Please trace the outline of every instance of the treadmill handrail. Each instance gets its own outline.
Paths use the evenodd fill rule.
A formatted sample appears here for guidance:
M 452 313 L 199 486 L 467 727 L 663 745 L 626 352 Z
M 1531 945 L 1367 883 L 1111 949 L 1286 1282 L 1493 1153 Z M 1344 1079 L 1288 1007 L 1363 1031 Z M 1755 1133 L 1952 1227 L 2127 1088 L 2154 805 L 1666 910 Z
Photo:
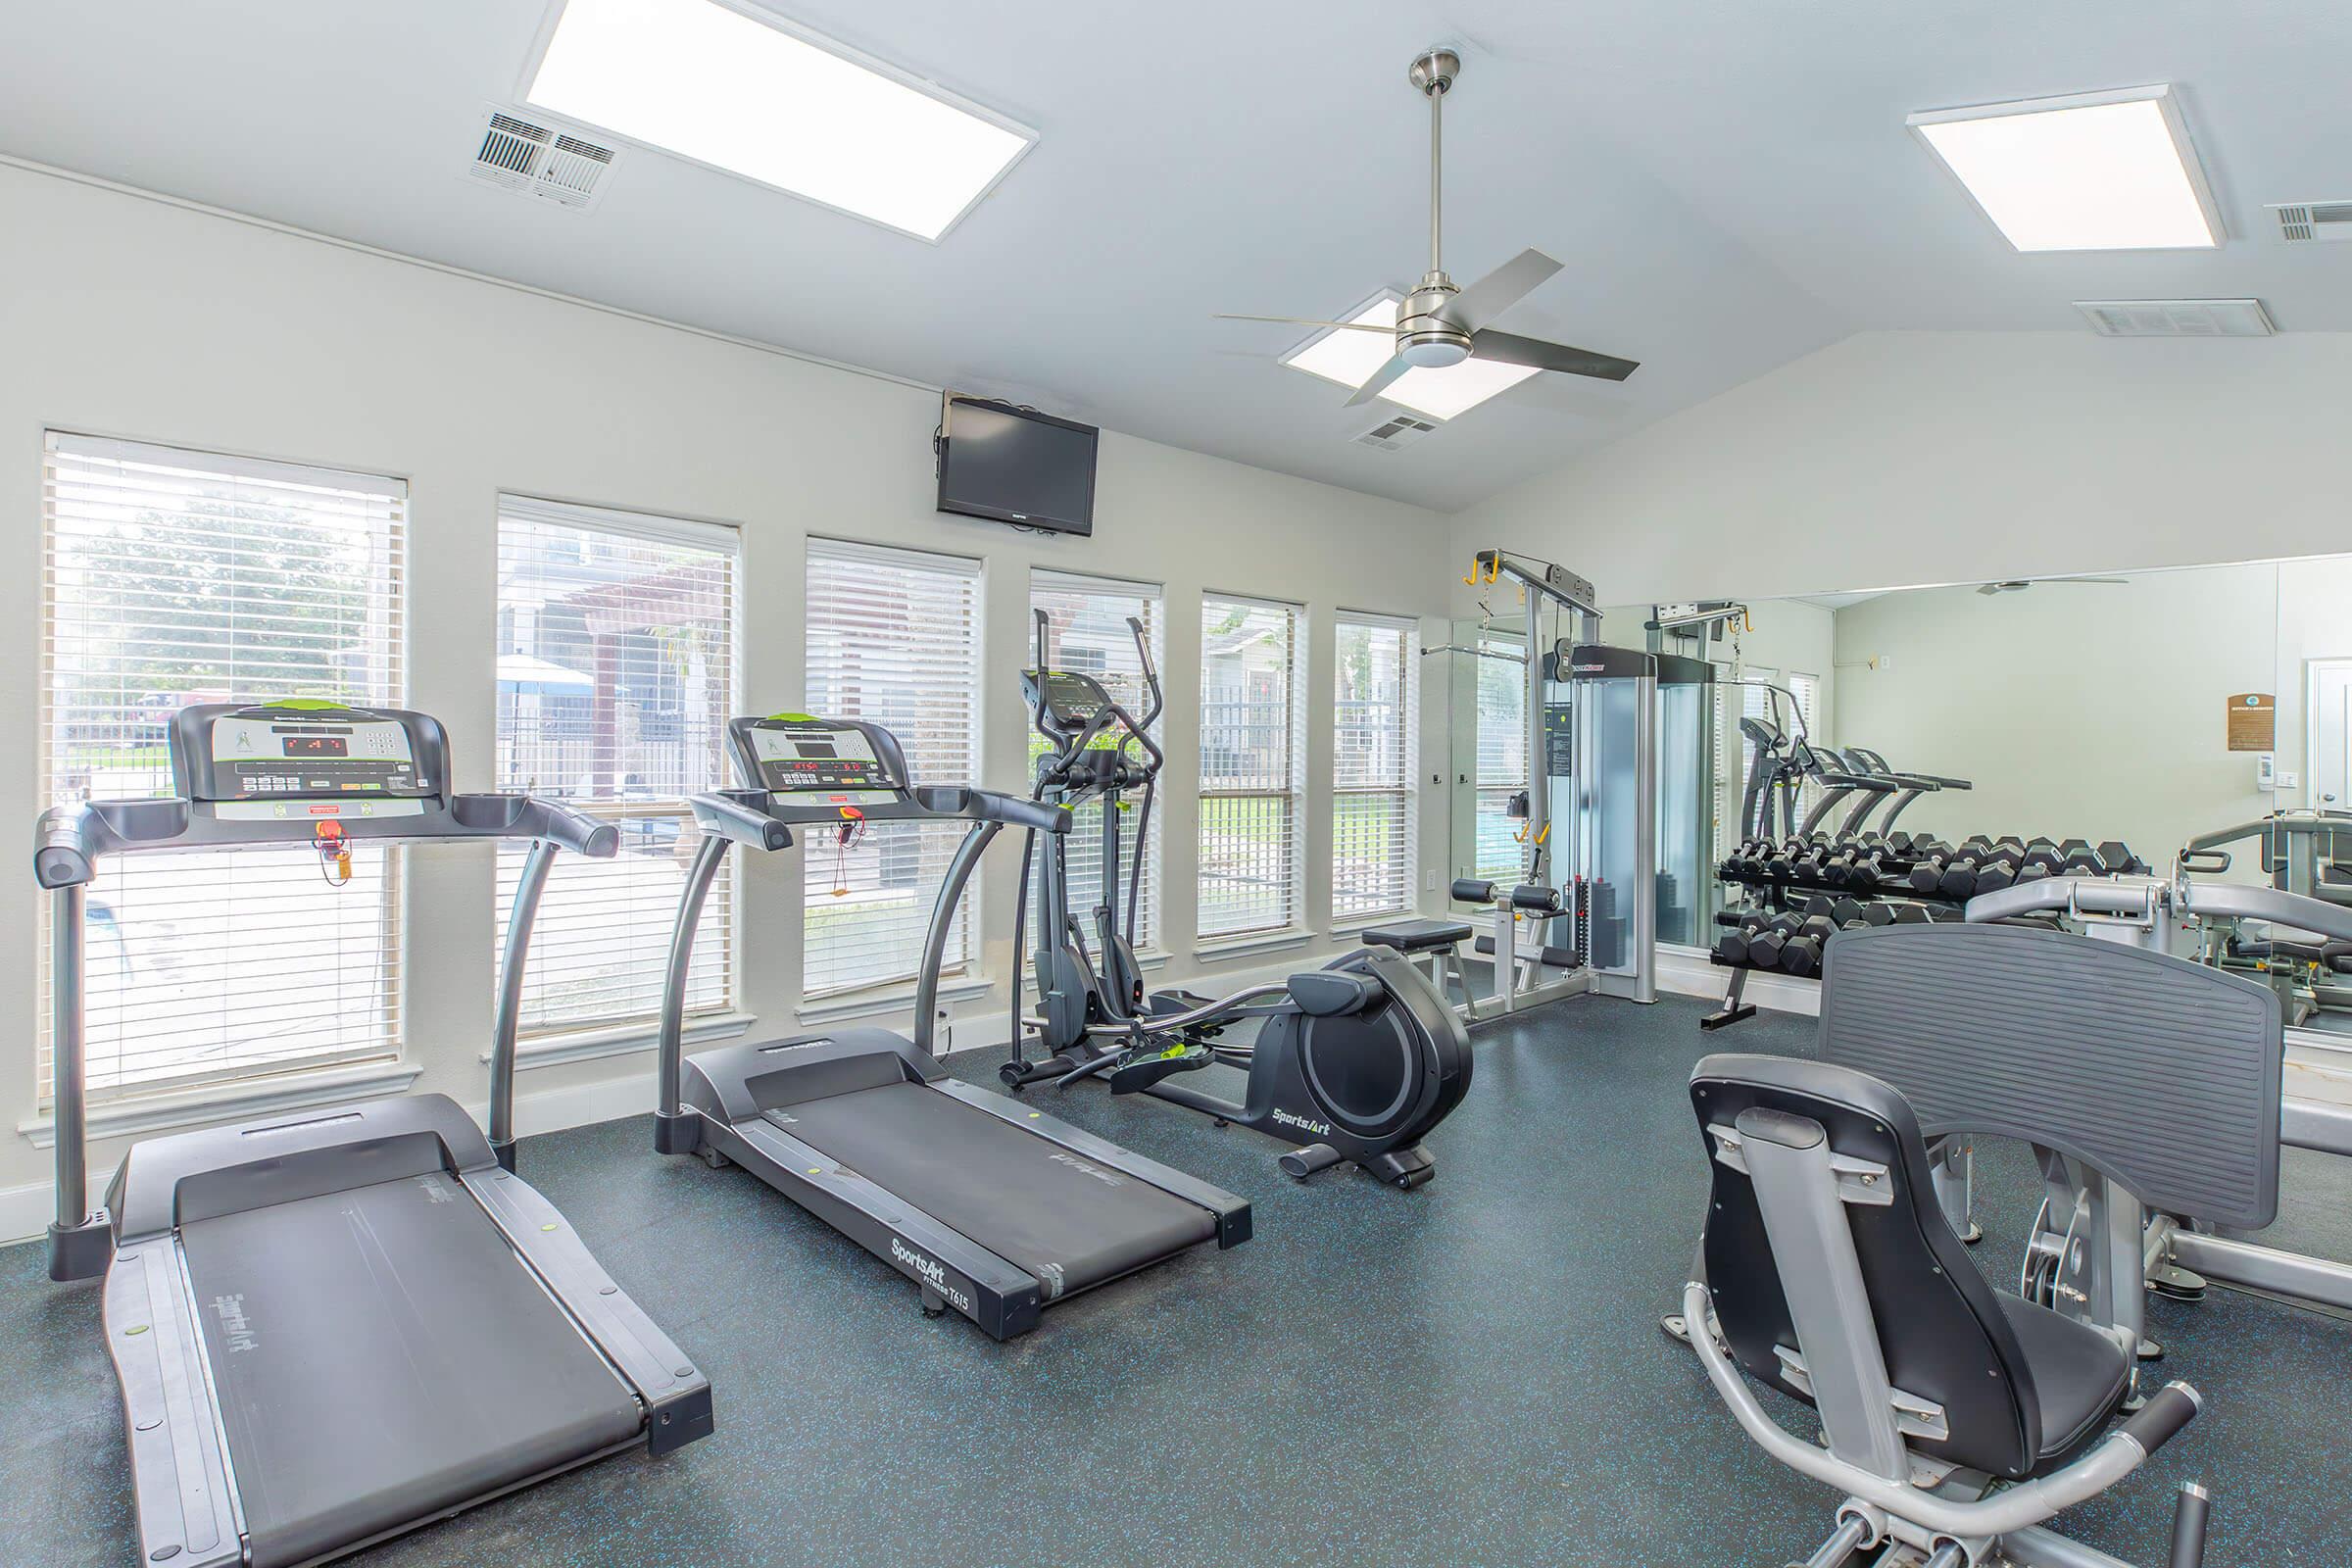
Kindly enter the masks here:
M 317 830 L 331 821 L 339 840 L 390 843 L 448 841 L 528 841 L 533 846 L 512 901 L 493 1018 L 488 1099 L 489 1142 L 503 1168 L 514 1169 L 513 1099 L 524 973 L 535 913 L 556 853 L 564 848 L 593 858 L 612 858 L 619 849 L 618 828 L 566 805 L 515 792 L 331 800 L 337 808 L 387 806 L 382 816 L 362 810 L 316 815 L 301 808 L 306 797 L 288 797 L 285 815 L 222 816 L 220 802 L 169 797 L 82 803 L 49 808 L 35 820 L 34 879 L 53 895 L 51 1029 L 56 1219 L 51 1242 L 52 1278 L 75 1277 L 104 1260 L 75 1240 L 100 1222 L 88 1205 L 84 1040 L 86 893 L 103 857 L 207 849 L 229 850 L 328 843 Z
M 392 803 L 421 807 L 420 811 L 382 815 L 351 814 L 314 817 L 300 811 L 302 798 L 288 799 L 289 815 L 249 818 L 221 816 L 215 804 L 176 797 L 90 802 L 49 808 L 35 820 L 34 857 L 35 881 L 47 891 L 94 880 L 102 857 L 207 849 L 237 849 L 318 843 L 317 826 L 330 821 L 348 840 L 396 843 L 481 839 L 542 842 L 593 858 L 612 858 L 619 850 L 619 829 L 569 806 L 521 793 L 482 793 Z M 356 804 L 344 797 L 337 806 Z
M 844 820 L 839 804 L 798 808 L 784 804 L 789 796 L 766 790 L 733 790 L 696 795 L 689 800 L 705 839 L 688 872 L 672 933 L 657 1037 L 657 1125 L 665 1128 L 682 1116 L 685 994 L 702 909 L 729 846 L 737 842 L 772 852 L 791 845 L 793 826 L 836 826 Z M 917 970 L 912 1044 L 926 1055 L 935 1054 L 938 974 L 962 892 L 989 844 L 1008 824 L 1055 834 L 1067 833 L 1074 817 L 1068 808 L 972 786 L 915 786 L 906 800 L 855 808 L 864 820 L 962 820 L 971 824 L 954 857 L 935 903 Z
M 843 804 L 810 790 L 811 805 L 794 805 L 792 791 L 731 790 L 696 795 L 689 800 L 701 828 L 757 848 L 775 851 L 791 844 L 791 828 L 835 827 L 844 821 Z M 1052 833 L 1067 832 L 1072 815 L 1068 808 L 1042 805 L 1027 798 L 965 786 L 915 786 L 903 801 L 851 804 L 858 817 L 868 821 L 918 821 L 958 820 L 1025 826 Z

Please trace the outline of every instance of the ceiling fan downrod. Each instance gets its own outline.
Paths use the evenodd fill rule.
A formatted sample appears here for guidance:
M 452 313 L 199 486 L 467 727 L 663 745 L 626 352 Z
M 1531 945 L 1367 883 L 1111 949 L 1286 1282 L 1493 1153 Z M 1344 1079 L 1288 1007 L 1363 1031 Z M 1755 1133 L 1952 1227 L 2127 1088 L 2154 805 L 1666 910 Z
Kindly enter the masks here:
M 1408 70 L 1408 80 L 1429 99 L 1431 110 L 1430 205 L 1430 269 L 1399 309 L 1397 323 L 1398 357 L 1413 366 L 1444 367 L 1459 363 L 1471 353 L 1470 334 L 1447 315 L 1459 292 L 1442 269 L 1443 182 L 1442 142 L 1443 101 L 1462 67 L 1458 55 L 1450 49 L 1433 48 L 1414 60 Z

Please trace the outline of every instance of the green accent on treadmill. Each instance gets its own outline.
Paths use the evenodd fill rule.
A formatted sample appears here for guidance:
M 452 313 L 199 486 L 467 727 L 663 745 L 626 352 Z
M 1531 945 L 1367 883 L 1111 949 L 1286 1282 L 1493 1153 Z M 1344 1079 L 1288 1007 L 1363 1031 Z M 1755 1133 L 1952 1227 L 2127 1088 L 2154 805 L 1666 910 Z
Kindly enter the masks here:
M 814 715 L 802 712 L 781 711 L 768 715 L 764 722 L 809 723 L 823 722 Z
M 284 698 L 265 701 L 254 706 L 258 708 L 304 711 L 322 711 L 355 712 L 364 710 L 340 701 L 316 699 Z

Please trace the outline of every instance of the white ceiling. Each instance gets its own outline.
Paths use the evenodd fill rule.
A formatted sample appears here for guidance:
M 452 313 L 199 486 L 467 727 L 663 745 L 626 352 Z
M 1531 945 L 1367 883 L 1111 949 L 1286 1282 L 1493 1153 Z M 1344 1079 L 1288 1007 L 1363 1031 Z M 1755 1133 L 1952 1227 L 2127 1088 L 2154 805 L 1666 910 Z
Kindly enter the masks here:
M 935 248 L 637 148 L 592 213 L 558 211 L 461 179 L 484 104 L 515 99 L 544 0 L 136 0 L 42 5 L 0 6 L 0 151 L 939 385 L 1003 393 L 1144 436 L 1450 511 L 1854 331 L 1868 328 L 2083 330 L 2073 299 L 2180 295 L 2261 296 L 2284 330 L 2352 330 L 2352 248 L 2283 246 L 2264 233 L 2261 203 L 2352 197 L 2352 123 L 2339 76 L 2352 52 L 2352 9 L 2335 0 L 1985 0 L 1939 8 L 1863 0 L 1525 0 L 976 4 L 971 0 L 774 0 L 777 10 L 1037 127 L 1040 145 L 961 226 Z M 1348 443 L 1375 419 L 1326 383 L 1275 365 L 1289 329 L 1208 320 L 1215 310 L 1319 317 L 1414 278 L 1424 264 L 1426 110 L 1401 78 L 1408 59 L 1433 40 L 1456 43 L 1467 66 L 1446 114 L 1448 270 L 1465 281 L 1533 244 L 1567 266 L 1500 324 L 1645 362 L 1626 386 L 1541 375 L 1397 454 Z M 1902 127 L 1911 110 L 2150 82 L 2177 81 L 2233 240 L 2218 254 L 2022 256 L 2012 253 Z

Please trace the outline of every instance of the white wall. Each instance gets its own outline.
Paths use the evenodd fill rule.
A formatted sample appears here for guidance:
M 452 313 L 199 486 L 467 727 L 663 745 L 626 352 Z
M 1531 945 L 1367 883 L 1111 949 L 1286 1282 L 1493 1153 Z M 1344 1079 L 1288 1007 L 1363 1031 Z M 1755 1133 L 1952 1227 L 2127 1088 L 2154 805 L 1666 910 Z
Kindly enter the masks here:
M 0 571 L 0 622 L 16 628 L 15 678 L 0 684 L 0 722 L 23 739 L 0 786 L 0 818 L 29 825 L 40 805 L 36 751 L 42 431 L 54 427 L 405 476 L 412 504 L 411 702 L 447 722 L 462 790 L 491 785 L 496 496 L 504 490 L 734 522 L 745 529 L 745 700 L 760 712 L 798 705 L 802 693 L 804 539 L 816 532 L 977 556 L 986 562 L 985 784 L 1026 790 L 1026 717 L 1017 700 L 1033 564 L 1164 582 L 1169 600 L 1169 777 L 1195 776 L 1198 678 L 1195 608 L 1204 588 L 1294 600 L 1308 606 L 1309 807 L 1305 839 L 1309 924 L 1325 937 L 1293 953 L 1202 962 L 1193 955 L 1195 808 L 1183 788 L 1163 794 L 1170 980 L 1295 959 L 1327 946 L 1332 615 L 1342 608 L 1443 616 L 1452 576 L 1443 520 L 1424 511 L 1109 433 L 1102 437 L 1096 538 L 1058 541 L 933 513 L 929 436 L 939 409 L 933 392 L 259 224 L 13 167 L 0 167 L 0 485 L 12 569 Z M 479 1105 L 492 992 L 492 861 L 486 853 L 446 847 L 411 853 L 407 1019 L 419 1085 Z M 741 1004 L 771 1033 L 796 1027 L 800 881 L 799 851 L 749 858 Z M 0 1125 L 18 1130 L 34 1118 L 34 894 L 28 874 L 0 905 Z M 521 1126 L 651 1106 L 650 1057 L 641 1052 L 525 1072 Z M 967 1004 L 966 1041 L 1003 1038 L 1015 852 L 1009 840 L 993 852 L 979 881 L 990 995 Z M 21 1131 L 0 1132 L 0 1185 L 27 1200 L 47 1161 Z M 1445 792 L 1425 789 L 1420 832 L 1430 867 L 1444 863 Z M 1424 683 L 1423 750 L 1444 758 L 1445 692 Z M 0 1234 L 24 1234 L 18 1205 L 0 1210 Z M 92 1152 L 101 1172 L 120 1155 L 117 1142 Z
M 2122 584 L 2047 583 L 1987 597 L 1966 587 L 1888 595 L 1838 610 L 1835 615 L 1843 697 L 1834 736 L 1884 753 L 1894 767 L 1970 778 L 1972 791 L 1929 794 L 1906 810 L 1899 825 L 1958 840 L 1974 832 L 2123 841 L 2149 863 L 2165 867 L 2189 837 L 2271 810 L 2270 796 L 2256 791 L 2256 756 L 2227 750 L 2228 697 L 2272 690 L 2280 567 L 2264 564 L 2137 574 Z M 2282 710 L 2279 738 L 2292 726 Z
M 1457 514 L 1454 556 L 1495 545 L 1556 560 L 1591 578 L 1609 602 L 1722 596 L 1749 598 L 2314 555 L 2341 547 L 2346 508 L 2328 477 L 2341 466 L 2352 334 L 2293 334 L 2253 341 L 2110 340 L 2083 333 L 1866 333 L 1847 339 Z

